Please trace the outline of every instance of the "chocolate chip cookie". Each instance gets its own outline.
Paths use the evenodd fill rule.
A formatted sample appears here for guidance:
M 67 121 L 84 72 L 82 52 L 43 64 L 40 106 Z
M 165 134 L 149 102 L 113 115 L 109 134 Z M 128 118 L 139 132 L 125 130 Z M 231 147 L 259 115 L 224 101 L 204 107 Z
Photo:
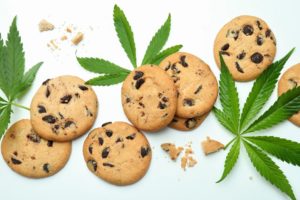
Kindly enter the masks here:
M 150 146 L 145 136 L 135 128 L 129 124 L 124 122 L 116 122 L 103 124 L 101 128 L 97 128 L 92 131 L 86 139 L 83 146 L 83 155 L 89 170 L 99 177 L 110 183 L 117 185 L 127 185 L 135 183 L 145 175 L 150 165 L 152 155 Z
M 219 51 L 221 53 L 234 79 L 238 81 L 249 81 L 254 79 L 257 77 L 272 63 L 276 53 L 276 40 L 273 33 L 265 21 L 257 17 L 251 16 L 240 16 L 235 18 L 222 27 L 219 33 L 217 34 L 214 45 L 214 55 L 216 63 L 220 67 Z
M 84 81 L 77 77 L 73 76 L 62 76 L 55 78 L 46 80 L 39 89 L 33 98 L 31 105 L 31 120 L 33 128 L 41 137 L 50 140 L 62 142 L 72 140 L 86 133 L 92 126 L 96 118 L 98 109 L 98 103 L 96 95 L 92 88 L 84 84 Z
M 278 94 L 279 96 L 283 93 L 295 87 L 299 87 L 300 85 L 300 63 L 289 68 L 281 77 L 278 83 Z M 293 123 L 298 126 L 300 126 L 300 112 L 297 112 L 299 113 L 293 115 L 289 120 Z
M 161 69 L 157 66 L 151 65 L 146 65 L 138 68 L 131 72 L 126 79 L 123 84 L 122 89 L 122 101 L 123 109 L 127 117 L 132 124 L 136 127 L 141 130 L 150 131 L 156 131 L 165 127 L 170 123 L 174 116 L 176 109 L 177 100 L 176 95 L 176 91 L 175 86 L 171 78 Z
M 62 143 L 58 143 L 50 140 L 45 140 L 35 133 L 31 125 L 30 120 L 24 119 L 17 122 L 10 127 L 7 131 L 2 141 L 1 148 L 2 155 L 4 159 L 10 168 L 16 172 L 24 176 L 34 178 L 38 178 L 47 177 L 53 175 L 63 168 L 67 162 L 69 158 L 71 151 L 71 142 Z
M 216 79 L 213 73 L 210 69 L 208 65 L 203 61 L 197 57 L 191 54 L 182 52 L 178 52 L 167 57 L 160 63 L 159 67 L 168 73 L 173 80 L 177 89 L 177 99 L 178 97 L 176 116 L 183 118 L 192 118 L 203 115 L 211 110 L 217 98 L 218 94 L 218 84 Z
M 173 128 L 177 130 L 183 131 L 187 131 L 192 130 L 200 126 L 204 120 L 205 120 L 209 113 L 205 114 L 201 116 L 192 118 L 185 119 L 187 118 L 182 118 L 175 116 L 171 123 L 170 122 L 169 127 Z

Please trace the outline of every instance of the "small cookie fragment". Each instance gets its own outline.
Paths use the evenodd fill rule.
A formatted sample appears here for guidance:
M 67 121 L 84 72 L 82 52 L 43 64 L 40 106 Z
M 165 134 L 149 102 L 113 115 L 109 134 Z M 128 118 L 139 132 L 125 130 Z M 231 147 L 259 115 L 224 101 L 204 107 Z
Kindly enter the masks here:
M 74 45 L 78 45 L 83 39 L 84 38 L 84 34 L 82 32 L 78 32 L 73 38 L 72 40 L 71 40 Z
M 40 32 L 49 31 L 53 30 L 55 27 L 53 24 L 44 19 L 40 21 L 38 27 L 39 25 L 39 30 Z
M 197 163 L 197 161 L 193 158 L 192 154 L 194 153 L 192 149 L 190 148 L 192 147 L 188 147 L 185 149 L 185 153 L 184 155 L 181 159 L 181 168 L 184 170 L 186 170 L 186 167 L 190 167 L 188 168 L 194 167 Z
M 208 137 L 207 136 L 207 140 L 204 141 L 200 144 L 202 144 L 202 148 L 205 154 L 206 155 L 216 152 L 222 149 L 224 149 L 224 145 L 221 143 L 215 140 L 213 140 Z
M 173 144 L 171 143 L 163 143 L 162 145 L 161 143 L 161 148 L 166 152 L 167 152 L 172 160 L 176 160 L 177 158 L 183 150 L 183 147 L 177 147 Z

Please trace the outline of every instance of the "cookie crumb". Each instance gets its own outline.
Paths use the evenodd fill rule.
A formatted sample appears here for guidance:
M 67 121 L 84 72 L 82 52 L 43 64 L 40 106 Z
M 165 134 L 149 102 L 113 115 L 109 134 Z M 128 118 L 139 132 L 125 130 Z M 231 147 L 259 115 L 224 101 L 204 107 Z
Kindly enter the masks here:
M 66 29 L 66 32 L 71 33 L 72 33 L 72 29 L 69 25 Z
M 83 39 L 84 35 L 82 32 L 79 32 L 73 37 L 72 42 L 74 45 L 78 45 Z
M 44 19 L 42 19 L 39 23 L 39 31 L 41 32 L 50 31 L 54 29 L 55 27 L 53 24 Z
M 165 144 L 161 144 L 161 148 L 166 152 L 168 152 L 169 155 L 172 160 L 176 160 L 182 151 L 184 149 L 181 147 L 176 147 L 174 144 L 170 143 L 163 143 Z
M 46 45 L 53 50 L 55 50 L 59 48 L 54 39 L 50 40 L 50 42 Z
M 184 170 L 186 170 L 187 162 L 188 161 L 186 156 L 185 156 L 181 158 L 181 168 Z
M 61 41 L 67 40 L 69 38 L 65 35 L 64 34 L 61 38 L 60 37 Z
M 220 149 L 224 149 L 224 145 L 221 143 L 215 140 L 210 139 L 210 137 L 207 137 L 207 140 L 203 141 L 202 144 L 202 148 L 205 154 L 206 155 L 219 151 Z
M 188 167 L 194 167 L 197 163 L 197 162 L 193 157 L 189 156 L 188 159 Z

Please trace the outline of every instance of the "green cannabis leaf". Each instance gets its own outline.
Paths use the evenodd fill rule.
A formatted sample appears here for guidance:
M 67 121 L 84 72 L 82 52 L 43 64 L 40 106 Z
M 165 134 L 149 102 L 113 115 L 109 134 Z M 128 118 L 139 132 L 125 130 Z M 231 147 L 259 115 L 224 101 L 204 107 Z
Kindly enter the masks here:
M 117 84 L 123 82 L 127 76 L 131 71 L 111 62 L 104 59 L 98 58 L 91 58 L 77 57 L 78 63 L 85 69 L 91 72 L 101 74 L 98 77 L 88 80 L 86 84 L 102 86 L 107 86 Z M 163 59 L 170 55 L 179 51 L 182 47 L 182 45 L 176 45 L 163 50 L 162 49 L 168 39 L 170 33 L 171 25 L 171 16 L 170 14 L 165 22 L 155 34 L 149 44 L 143 59 L 142 65 L 147 64 L 154 64 L 158 65 Z M 137 66 L 136 50 L 133 32 L 124 12 L 121 8 L 116 5 L 115 4 L 113 14 L 113 19 L 116 33 L 120 42 L 122 47 L 130 61 L 133 67 L 136 68 Z
M 272 160 L 267 154 L 269 154 L 285 162 L 300 166 L 300 143 L 294 142 L 286 139 L 269 136 L 247 136 L 248 133 L 257 131 L 271 127 L 289 118 L 300 110 L 300 87 L 293 88 L 282 94 L 270 108 L 259 117 L 257 115 L 270 97 L 274 89 L 281 71 L 294 50 L 293 48 L 288 54 L 278 61 L 270 65 L 256 80 L 243 108 L 241 116 L 240 114 L 238 94 L 236 88 L 235 83 L 223 59 L 222 55 L 220 55 L 221 66 L 220 85 L 220 100 L 223 109 L 213 108 L 213 112 L 220 123 L 235 136 L 225 147 L 231 146 L 231 150 L 227 154 L 222 175 L 218 182 L 222 181 L 226 178 L 233 168 L 239 157 L 241 147 L 244 146 L 253 165 L 260 174 L 268 181 L 290 197 L 292 200 L 296 199 L 291 186 L 287 178 L 277 165 Z
M 19 98 L 29 89 L 32 84 L 35 77 L 39 69 L 43 62 L 38 63 L 30 69 L 24 74 L 25 64 L 25 58 L 23 48 L 23 46 L 19 32 L 17 28 L 17 17 L 15 17 L 10 27 L 6 42 L 4 42 L 0 33 L 0 90 L 5 94 L 6 99 L 0 97 L 0 140 L 3 135 L 10 121 L 12 110 L 12 105 L 15 106 L 26 109 L 28 109 L 27 107 L 20 105 L 15 102 L 17 98 Z

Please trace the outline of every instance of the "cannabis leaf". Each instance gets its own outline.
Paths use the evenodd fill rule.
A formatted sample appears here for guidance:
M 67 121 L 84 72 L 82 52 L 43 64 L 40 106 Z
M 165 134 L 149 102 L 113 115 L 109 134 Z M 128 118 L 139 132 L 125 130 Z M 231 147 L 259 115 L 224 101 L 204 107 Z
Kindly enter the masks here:
M 25 59 L 24 55 L 23 46 L 19 32 L 17 28 L 17 17 L 15 17 L 10 27 L 6 42 L 4 42 L 0 34 L 0 88 L 5 95 L 6 99 L 0 97 L 0 140 L 4 133 L 10 121 L 12 110 L 12 105 L 22 108 L 28 109 L 27 107 L 20 105 L 15 102 L 16 99 L 21 97 L 30 87 L 35 77 L 37 72 L 42 64 L 42 62 L 37 64 L 30 69 L 24 74 L 25 64 Z
M 257 131 L 271 127 L 287 119 L 300 110 L 300 87 L 293 88 L 282 94 L 271 107 L 258 118 L 257 115 L 270 97 L 274 89 L 281 71 L 294 50 L 293 48 L 288 54 L 278 61 L 270 65 L 257 79 L 253 85 L 251 92 L 249 93 L 240 118 L 239 102 L 238 95 L 234 81 L 223 59 L 222 55 L 220 55 L 221 66 L 220 85 L 220 99 L 223 110 L 214 107 L 213 112 L 220 123 L 235 136 L 226 146 L 227 148 L 233 142 L 232 146 L 226 157 L 224 168 L 221 178 L 218 182 L 222 181 L 226 178 L 233 168 L 239 156 L 241 144 L 245 147 L 249 157 L 253 165 L 256 169 L 264 178 L 283 192 L 287 194 L 292 199 L 296 199 L 291 186 L 284 174 L 276 164 L 271 159 L 267 154 L 272 155 L 285 162 L 300 166 L 300 143 L 294 142 L 286 139 L 269 136 L 246 136 L 248 133 Z
M 123 82 L 131 71 L 111 62 L 104 59 L 98 58 L 93 58 L 77 57 L 78 63 L 85 69 L 91 72 L 97 73 L 101 75 L 95 78 L 88 80 L 86 84 L 102 86 L 107 86 L 117 84 Z M 155 34 L 149 44 L 143 59 L 142 65 L 147 64 L 154 64 L 158 65 L 163 59 L 170 55 L 179 51 L 182 47 L 182 45 L 176 45 L 166 49 L 162 50 L 169 36 L 171 27 L 171 16 L 170 14 L 165 22 Z M 116 32 L 120 42 L 123 48 L 133 67 L 136 68 L 137 66 L 136 50 L 133 32 L 123 10 L 115 4 L 113 14 L 113 18 Z

